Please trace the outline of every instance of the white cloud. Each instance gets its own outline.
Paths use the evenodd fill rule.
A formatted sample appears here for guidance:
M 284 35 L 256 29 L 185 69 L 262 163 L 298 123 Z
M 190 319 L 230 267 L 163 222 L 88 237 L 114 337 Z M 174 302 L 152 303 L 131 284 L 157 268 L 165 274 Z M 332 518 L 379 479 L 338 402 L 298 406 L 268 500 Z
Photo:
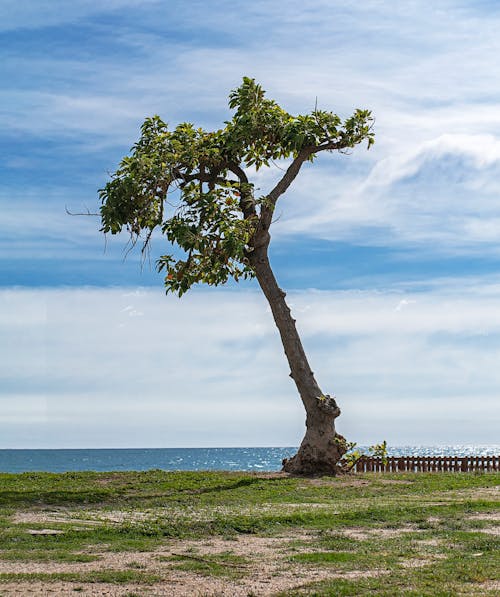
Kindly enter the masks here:
M 498 173 L 486 171 L 498 166 L 500 127 L 496 57 L 500 51 L 498 32 L 500 17 L 498 10 L 449 1 L 430 6 L 419 1 L 396 6 L 389 2 L 322 2 L 311 8 L 294 1 L 286 14 L 271 3 L 162 4 L 117 0 L 100 5 L 84 2 L 3 3 L 4 28 L 37 27 L 69 23 L 108 12 L 121 17 L 109 25 L 101 23 L 100 35 L 112 26 L 111 47 L 98 55 L 34 53 L 21 57 L 12 52 L 5 64 L 8 84 L 2 91 L 3 129 L 78 144 L 78 154 L 95 155 L 96 150 L 109 152 L 109 162 L 102 153 L 102 171 L 117 164 L 116 145 L 127 149 L 136 138 L 143 117 L 157 112 L 173 124 L 186 118 L 208 127 L 220 126 L 227 113 L 226 96 L 244 74 L 256 77 L 280 103 L 292 111 L 305 112 L 313 107 L 317 97 L 320 107 L 330 108 L 347 117 L 357 105 L 372 108 L 376 117 L 377 143 L 371 152 L 356 150 L 352 158 L 329 156 L 301 174 L 278 210 L 284 209 L 276 235 L 294 233 L 364 244 L 420 246 L 432 243 L 433 250 L 475 252 L 494 240 L 498 230 Z M 443 180 L 455 169 L 449 165 L 441 175 L 435 169 L 445 155 L 468 163 L 456 166 L 466 170 L 466 182 Z M 256 177 L 264 193 L 274 176 Z M 408 189 L 401 189 L 401 183 L 410 176 L 420 176 Z M 297 39 L 309 40 L 297 53 Z M 43 207 L 32 217 L 43 219 Z M 194 16 L 201 25 L 193 30 Z
M 439 160 L 442 156 L 451 155 L 465 156 L 470 159 L 473 166 L 477 169 L 481 169 L 500 161 L 500 139 L 492 135 L 480 134 L 454 134 L 448 133 L 425 142 L 414 148 L 401 154 L 389 156 L 378 162 L 373 168 L 364 185 L 365 190 L 376 187 L 386 187 L 406 177 L 416 174 L 425 164 L 429 160 Z
M 145 8 L 136 2 L 118 1 L 101 6 L 86 2 L 49 4 L 57 14 L 76 18 L 77 12 L 103 12 L 128 6 L 142 9 L 129 13 L 144 26 L 122 19 L 113 27 L 113 39 L 118 52 L 92 57 L 92 64 L 72 57 L 52 58 L 41 55 L 20 63 L 13 56 L 12 65 L 26 71 L 47 72 L 47 82 L 57 80 L 56 90 L 41 94 L 38 88 L 17 93 L 12 107 L 17 110 L 22 100 L 25 119 L 15 118 L 20 127 L 43 126 L 63 134 L 67 125 L 95 135 L 101 131 L 123 143 L 123 130 L 131 132 L 130 109 L 140 118 L 161 108 L 164 119 L 189 118 L 192 112 L 212 113 L 212 125 L 217 122 L 213 115 L 224 110 L 228 90 L 238 84 L 243 74 L 256 76 L 271 94 L 294 110 L 303 111 L 313 107 L 317 96 L 321 107 L 330 107 L 346 115 L 359 104 L 373 108 L 377 117 L 380 145 L 389 147 L 394 136 L 399 148 L 410 140 L 419 142 L 447 132 L 477 132 L 477 124 L 486 133 L 498 120 L 498 111 L 492 98 L 497 95 L 497 80 L 493 76 L 496 52 L 500 45 L 496 34 L 499 17 L 494 13 L 464 11 L 454 2 L 446 2 L 446 9 L 416 3 L 400 8 L 391 3 L 326 3 L 311 10 L 299 3 L 286 15 L 268 2 L 244 4 L 230 10 L 221 3 L 193 7 L 180 4 L 168 9 L 154 2 Z M 176 34 L 156 28 L 163 18 L 180 31 Z M 30 12 L 41 21 L 51 12 L 40 8 Z M 202 26 L 198 35 L 192 32 L 193 11 Z M 297 38 L 308 39 L 308 44 L 296 52 Z M 65 94 L 70 81 L 74 96 Z M 30 21 L 22 12 L 18 23 Z M 110 118 L 122 126 L 106 125 Z M 117 107 L 116 114 L 109 113 L 112 105 Z M 94 113 L 94 122 L 87 114 Z M 42 111 L 38 114 L 40 99 Z
M 396 311 L 401 311 L 401 310 L 409 305 L 416 303 L 416 301 L 415 300 L 411 300 L 403 299 L 399 301 L 395 308 Z
M 159 291 L 134 290 L 12 290 L 1 292 L 0 329 L 5 340 L 0 369 L 4 419 L 0 419 L 0 432 L 4 447 L 113 446 L 293 445 L 301 440 L 304 416 L 268 309 L 259 293 L 218 291 L 194 293 L 180 301 Z M 498 410 L 500 339 L 499 284 L 486 285 L 482 280 L 475 287 L 462 284 L 402 295 L 396 291 L 372 292 L 302 292 L 289 295 L 313 368 L 324 391 L 336 394 L 343 410 L 338 429 L 364 444 L 387 438 L 390 443 L 495 442 Z M 142 317 L 129 317 L 133 311 L 142 313 Z M 405 300 L 408 307 L 396 310 Z
M 498 223 L 500 219 L 500 182 L 500 138 L 492 135 L 446 134 L 418 145 L 411 150 L 388 156 L 380 160 L 364 174 L 352 170 L 354 157 L 340 156 L 328 164 L 326 156 L 318 166 L 306 168 L 297 181 L 295 190 L 279 204 L 284 214 L 274 229 L 278 235 L 306 234 L 333 240 L 344 240 L 366 245 L 418 247 L 422 251 L 430 250 L 434 253 L 498 253 Z M 343 165 L 345 170 L 339 173 Z

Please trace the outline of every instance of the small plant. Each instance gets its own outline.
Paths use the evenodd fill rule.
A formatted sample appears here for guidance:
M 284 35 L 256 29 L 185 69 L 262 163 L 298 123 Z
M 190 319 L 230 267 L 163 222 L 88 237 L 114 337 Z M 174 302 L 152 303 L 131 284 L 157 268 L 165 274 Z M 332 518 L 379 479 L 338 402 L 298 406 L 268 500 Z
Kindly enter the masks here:
M 376 457 L 380 457 L 383 464 L 387 464 L 387 443 L 385 439 L 381 444 L 376 444 L 372 446 L 369 447 L 369 451 L 372 455 Z
M 352 470 L 358 461 L 359 461 L 367 454 L 360 449 L 359 449 L 356 442 L 347 442 L 342 436 L 338 436 L 334 439 L 346 452 L 338 464 L 339 472 L 346 473 Z M 386 465 L 387 461 L 387 443 L 385 439 L 382 443 L 373 445 L 368 448 L 368 452 L 375 457 L 381 458 L 381 462 Z

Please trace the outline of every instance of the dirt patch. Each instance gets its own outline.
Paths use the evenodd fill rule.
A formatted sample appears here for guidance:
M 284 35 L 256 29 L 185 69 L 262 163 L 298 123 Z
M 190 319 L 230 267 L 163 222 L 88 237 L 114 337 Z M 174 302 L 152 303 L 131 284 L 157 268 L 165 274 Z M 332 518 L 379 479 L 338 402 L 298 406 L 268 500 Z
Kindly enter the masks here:
M 0 561 L 0 573 L 44 573 L 48 574 L 61 572 L 86 573 L 104 570 L 110 571 L 131 569 L 161 576 L 161 591 L 157 585 L 111 585 L 104 583 L 55 582 L 13 583 L 0 583 L 1 595 L 74 595 L 75 591 L 85 595 L 104 595 L 120 597 L 132 593 L 145 596 L 170 595 L 177 597 L 213 596 L 222 597 L 246 597 L 250 594 L 266 596 L 330 578 L 341 578 L 350 579 L 388 574 L 389 570 L 355 570 L 340 572 L 328 567 L 304 566 L 289 559 L 295 551 L 295 541 L 309 541 L 313 534 L 301 533 L 288 533 L 281 537 L 239 537 L 233 540 L 225 540 L 221 538 L 211 538 L 203 541 L 187 540 L 176 540 L 153 552 L 99 552 L 99 560 L 91 562 L 24 562 Z M 208 562 L 217 561 L 217 554 L 221 556 L 220 563 L 224 565 L 223 557 L 229 553 L 246 559 L 241 566 L 236 566 L 234 578 L 204 575 L 177 569 L 178 562 L 168 559 L 173 555 L 186 555 L 186 561 L 206 558 Z
M 302 533 L 289 533 L 279 537 L 259 537 L 255 536 L 239 537 L 230 540 L 214 537 L 204 540 L 192 540 L 174 541 L 170 543 L 168 547 L 161 551 L 166 553 L 170 552 L 174 552 L 178 553 L 183 551 L 188 552 L 198 551 L 210 555 L 231 551 L 235 555 L 246 557 L 258 556 L 268 559 L 276 559 L 280 554 L 284 554 L 293 551 L 293 543 L 297 541 L 309 541 L 314 534 Z
M 0 583 L 0 594 L 18 597 L 24 596 L 37 597 L 45 597 L 49 596 L 60 597 L 75 597 L 75 595 L 95 596 L 122 597 L 132 594 L 140 595 L 146 597 L 165 597 L 163 590 L 156 590 L 152 587 L 133 585 L 127 585 L 119 586 L 107 583 L 91 584 L 62 582 L 46 583 L 35 581 L 10 583 Z
M 467 520 L 471 520 L 491 522 L 491 523 L 500 522 L 500 511 L 494 511 L 492 512 L 487 512 L 479 513 L 467 516 Z M 491 535 L 496 536 L 500 536 L 500 526 L 488 526 L 480 528 L 474 529 L 477 532 L 485 533 Z
M 101 560 L 89 562 L 56 562 L 14 561 L 0 561 L 0 573 L 7 573 L 22 574 L 26 573 L 35 574 L 52 574 L 70 572 L 86 572 L 109 569 L 102 565 Z M 3 584 L 0 584 L 0 594 L 2 596 Z
M 275 511 L 284 510 L 288 511 L 295 510 L 324 509 L 332 510 L 332 506 L 330 503 L 320 502 L 306 502 L 296 503 L 280 502 L 279 504 L 273 503 L 264 503 L 260 504 L 255 508 L 248 509 L 247 511 L 250 512 L 257 510 L 260 512 L 265 511 Z M 246 511 L 240 508 L 240 512 L 244 512 Z M 221 511 L 219 508 L 217 511 Z
M 111 510 L 92 512 L 92 517 L 91 521 L 96 524 L 103 523 L 109 523 L 122 524 L 126 522 L 144 521 L 150 519 L 150 518 L 159 516 L 162 511 L 158 509 L 154 511 L 150 510 L 139 511 L 137 510 L 132 511 L 120 510 L 109 511 Z
M 71 520 L 71 515 L 70 511 L 53 510 L 49 511 L 41 510 L 42 511 L 33 510 L 29 511 L 19 511 L 14 514 L 11 519 L 15 524 L 50 523 L 66 523 Z
M 121 524 L 125 522 L 136 521 L 142 521 L 151 517 L 153 511 L 87 511 L 81 518 L 78 512 L 70 511 L 35 511 L 23 511 L 15 513 L 12 517 L 12 521 L 17 524 L 25 524 L 70 523 L 76 525 L 93 526 L 105 523 L 112 523 Z M 158 515 L 158 511 L 153 512 Z
M 486 487 L 470 489 L 454 490 L 449 492 L 450 496 L 462 498 L 468 498 L 481 499 L 489 501 L 497 500 L 499 498 L 500 490 L 500 486 L 495 486 L 491 487 Z
M 269 578 L 254 582 L 246 581 L 242 585 L 236 582 L 230 583 L 221 579 L 209 579 L 180 572 L 162 582 L 161 586 L 127 584 L 119 586 L 107 583 L 92 584 L 88 583 L 74 583 L 64 582 L 44 583 L 38 582 L 4 583 L 0 585 L 2 595 L 43 597 L 52 596 L 73 597 L 77 594 L 88 596 L 126 597 L 132 594 L 144 597 L 217 597 L 247 597 L 252 594 L 264 597 L 272 595 L 277 591 L 293 589 L 325 578 L 320 571 L 311 571 L 311 574 L 305 574 L 293 579 L 289 577 L 284 579 L 280 582 L 275 578 Z M 342 578 L 350 580 L 362 577 L 377 577 L 390 573 L 384 569 L 377 571 L 353 571 L 342 574 L 334 574 L 327 578 Z
M 495 590 L 500 592 L 500 581 L 496 580 L 498 581 L 489 581 L 482 583 L 479 584 L 480 590 L 485 591 L 495 591 Z
M 405 533 L 416 532 L 422 532 L 417 527 L 410 525 L 398 528 L 375 528 L 369 529 L 360 527 L 360 528 L 354 527 L 338 531 L 345 536 L 357 540 L 367 540 L 375 537 L 386 538 L 393 538 Z
M 312 478 L 307 480 L 307 484 L 302 485 L 298 488 L 305 489 L 310 486 L 321 487 L 358 487 L 371 485 L 370 481 L 362 479 L 348 478 L 338 478 L 334 477 L 332 478 Z
M 284 511 L 289 512 L 293 510 L 331 509 L 331 504 L 327 503 L 308 502 L 300 503 L 284 503 L 279 504 L 271 503 L 262 503 L 257 506 L 252 506 L 247 508 L 219 506 L 212 506 L 194 511 L 186 512 L 185 508 L 178 508 L 174 507 L 139 510 L 98 510 L 72 511 L 49 511 L 43 510 L 23 511 L 15 513 L 11 520 L 16 524 L 40 524 L 48 527 L 52 524 L 69 524 L 74 530 L 84 530 L 101 525 L 119 525 L 127 523 L 144 522 L 150 521 L 153 523 L 164 518 L 182 520 L 189 518 L 190 521 L 199 520 L 210 520 L 216 514 L 224 516 L 230 516 L 236 513 L 252 515 L 256 513 Z
M 273 479 L 288 478 L 292 476 L 288 473 L 280 471 L 275 471 L 277 472 L 254 472 L 246 473 L 257 478 L 268 479 Z
M 442 540 L 431 538 L 433 539 L 421 539 L 417 540 L 418 545 L 434 547 L 440 546 L 442 544 Z
M 413 558 L 401 562 L 401 566 L 404 568 L 409 569 L 419 568 L 433 563 L 432 560 L 428 559 L 423 559 Z
M 496 521 L 500 521 L 500 512 L 489 512 L 485 513 L 480 513 L 467 516 L 467 519 L 472 520 Z
M 412 485 L 413 483 L 412 481 L 406 480 L 389 479 L 385 479 L 379 478 L 381 479 L 377 479 L 377 482 L 384 485 Z
M 443 554 L 433 554 L 431 558 L 427 557 L 417 558 L 412 558 L 404 560 L 400 563 L 402 567 L 406 569 L 419 568 L 426 566 L 431 565 L 437 560 L 441 560 L 447 557 Z
M 500 536 L 500 527 L 482 527 L 484 528 L 474 529 L 477 531 L 483 533 L 489 534 L 495 536 Z

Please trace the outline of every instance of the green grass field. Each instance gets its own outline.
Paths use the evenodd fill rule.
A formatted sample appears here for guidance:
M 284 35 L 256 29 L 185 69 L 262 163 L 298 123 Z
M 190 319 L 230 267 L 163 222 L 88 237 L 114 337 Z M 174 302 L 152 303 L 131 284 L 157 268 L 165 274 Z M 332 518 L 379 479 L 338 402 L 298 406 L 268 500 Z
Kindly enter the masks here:
M 274 474 L 148 471 L 122 473 L 0 474 L 0 595 L 54 594 L 161 595 L 386 595 L 443 596 L 500 594 L 500 541 L 499 474 L 420 473 L 412 474 L 368 474 L 331 478 L 303 479 Z

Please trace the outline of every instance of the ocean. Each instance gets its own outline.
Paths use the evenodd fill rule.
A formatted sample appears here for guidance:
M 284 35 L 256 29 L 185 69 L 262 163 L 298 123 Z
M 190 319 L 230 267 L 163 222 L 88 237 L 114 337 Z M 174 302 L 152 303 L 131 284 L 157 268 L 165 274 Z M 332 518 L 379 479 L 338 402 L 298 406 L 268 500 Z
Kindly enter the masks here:
M 89 471 L 138 471 L 156 469 L 172 471 L 207 470 L 242 471 L 279 471 L 283 459 L 296 453 L 297 447 L 239 447 L 237 448 L 190 448 L 120 449 L 6 449 L 0 450 L 0 472 L 16 473 L 42 471 L 46 472 Z M 392 456 L 414 455 L 437 456 L 500 455 L 500 445 L 455 445 L 453 446 L 398 446 L 388 447 L 388 454 Z

